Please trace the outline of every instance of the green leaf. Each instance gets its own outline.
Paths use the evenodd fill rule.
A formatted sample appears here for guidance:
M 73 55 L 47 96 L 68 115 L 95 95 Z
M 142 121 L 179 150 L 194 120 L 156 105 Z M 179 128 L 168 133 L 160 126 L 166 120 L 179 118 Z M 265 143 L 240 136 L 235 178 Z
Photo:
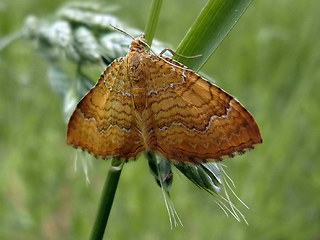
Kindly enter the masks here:
M 153 151 L 150 150 L 146 152 L 146 157 L 148 160 L 150 170 L 156 181 L 159 186 L 164 188 L 163 189 L 167 192 L 169 192 L 171 186 L 173 181 L 173 174 L 171 168 L 171 163 L 166 159 L 160 156 Z
M 197 164 L 187 164 L 176 162 L 178 163 L 174 163 L 175 167 L 177 167 L 179 171 L 180 171 L 191 181 L 197 186 L 202 189 L 207 191 L 212 194 L 218 194 L 221 190 L 222 184 L 223 184 L 220 166 L 216 163 L 212 162 L 211 163 Z
M 179 56 L 173 56 L 174 59 L 194 70 L 198 71 L 211 55 L 226 36 L 242 15 L 252 1 L 250 0 L 210 0 L 201 12 L 200 14 L 193 24 L 184 38 L 179 45 L 176 52 L 185 56 L 194 56 L 199 54 L 203 55 L 201 57 L 191 58 L 186 58 Z

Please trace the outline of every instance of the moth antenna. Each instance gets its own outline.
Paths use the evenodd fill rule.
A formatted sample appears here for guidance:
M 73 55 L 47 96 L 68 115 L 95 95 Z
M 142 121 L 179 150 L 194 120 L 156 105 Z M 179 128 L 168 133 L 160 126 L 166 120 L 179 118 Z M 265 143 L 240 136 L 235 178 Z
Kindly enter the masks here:
M 161 56 L 161 54 L 163 51 L 159 54 L 158 54 L 151 48 L 149 44 L 142 40 L 140 41 L 147 46 L 152 53 L 160 58 L 167 63 L 175 67 L 179 68 L 183 70 L 188 70 L 188 68 L 186 67 L 182 67 L 174 64 L 170 62 Z
M 112 28 L 120 32 L 125 34 L 130 37 L 134 40 L 136 38 L 127 32 L 117 27 L 110 24 L 109 24 L 111 28 Z
M 188 68 L 186 67 L 182 67 L 174 64 L 170 62 L 161 56 L 158 57 L 160 58 L 166 62 L 167 63 L 175 67 L 179 68 L 183 70 L 188 70 Z
M 174 56 L 178 56 L 180 57 L 189 59 L 194 58 L 201 57 L 202 55 L 203 54 L 199 54 L 192 56 L 187 56 L 180 54 L 176 52 L 171 49 L 167 48 L 163 49 L 160 53 L 159 56 L 161 56 L 166 52 L 168 51 L 169 52 Z

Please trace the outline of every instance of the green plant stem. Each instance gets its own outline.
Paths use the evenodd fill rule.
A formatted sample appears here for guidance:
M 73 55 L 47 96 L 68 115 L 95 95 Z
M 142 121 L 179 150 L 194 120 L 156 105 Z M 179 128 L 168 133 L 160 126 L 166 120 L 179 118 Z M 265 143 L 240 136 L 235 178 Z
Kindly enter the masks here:
M 198 71 L 207 60 L 222 41 L 245 11 L 251 2 L 253 0 L 209 0 L 193 24 L 184 38 L 179 45 L 176 51 L 178 53 L 185 56 L 194 56 L 199 54 L 203 55 L 201 57 L 191 58 L 185 58 L 178 56 L 174 56 L 173 58 L 183 64 L 196 71 Z
M 113 158 L 108 173 L 104 186 L 102 193 L 98 210 L 93 229 L 92 230 L 90 240 L 98 240 L 103 239 L 103 237 L 107 224 L 116 191 L 123 166 L 124 162 L 117 158 Z
M 147 23 L 145 27 L 144 34 L 145 32 L 145 38 L 148 44 L 151 46 L 153 38 L 155 33 L 158 20 L 162 4 L 162 0 L 153 0 Z
M 14 32 L 9 35 L 4 37 L 0 39 L 0 52 L 4 49 L 10 44 L 24 36 L 24 32 L 21 30 Z

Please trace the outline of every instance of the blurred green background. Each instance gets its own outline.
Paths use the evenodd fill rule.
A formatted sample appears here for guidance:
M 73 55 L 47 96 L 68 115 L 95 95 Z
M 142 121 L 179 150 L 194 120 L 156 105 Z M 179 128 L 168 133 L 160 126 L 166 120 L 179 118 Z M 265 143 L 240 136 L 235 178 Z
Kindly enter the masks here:
M 319 17 L 320 1 L 280 0 L 276 1 L 261 0 L 253 2 L 238 23 L 201 71 L 214 78 L 219 86 L 238 98 L 254 116 L 260 127 L 264 143 L 245 155 L 225 160 L 227 171 L 236 183 L 236 192 L 251 209 L 245 209 L 240 203 L 235 202 L 248 219 L 249 226 L 226 217 L 210 195 L 201 191 L 175 170 L 171 193 L 173 202 L 185 226 L 171 230 L 161 191 L 156 185 L 145 161 L 131 162 L 124 167 L 109 221 L 107 239 L 320 239 L 320 107 L 320 24 Z M 88 239 L 95 216 L 97 206 L 109 163 L 101 160 L 86 160 L 90 184 L 86 184 L 86 177 L 82 169 L 83 160 L 78 161 L 77 172 L 74 167 L 75 150 L 65 144 L 66 124 L 63 119 L 61 99 L 51 89 L 47 80 L 47 64 L 35 50 L 33 44 L 26 40 L 19 40 L 0 53 L 0 239 Z M 175 48 L 207 1 L 177 0 L 164 2 L 155 37 Z M 0 38 L 18 29 L 29 14 L 45 18 L 66 1 L 34 1 L 6 0 L 0 2 Z M 113 13 L 132 27 L 144 29 L 151 1 L 104 1 L 120 7 Z M 101 72 L 96 72 L 97 80 Z

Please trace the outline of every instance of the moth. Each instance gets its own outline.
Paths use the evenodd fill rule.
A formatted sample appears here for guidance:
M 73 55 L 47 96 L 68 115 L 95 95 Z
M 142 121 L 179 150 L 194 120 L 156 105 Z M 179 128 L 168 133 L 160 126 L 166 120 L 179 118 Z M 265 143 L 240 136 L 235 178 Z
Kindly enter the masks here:
M 67 131 L 67 143 L 71 145 L 103 158 L 114 156 L 127 159 L 134 158 L 143 151 L 153 150 L 173 161 L 199 163 L 219 160 L 225 156 L 231 156 L 236 152 L 243 152 L 262 142 L 258 125 L 252 116 L 236 99 L 220 88 L 206 80 L 193 71 L 178 62 L 166 57 L 153 54 L 146 50 L 146 44 L 142 33 L 138 38 L 133 39 L 128 54 L 123 58 L 116 59 L 108 66 L 95 85 L 80 101 L 76 107 L 69 121 Z

